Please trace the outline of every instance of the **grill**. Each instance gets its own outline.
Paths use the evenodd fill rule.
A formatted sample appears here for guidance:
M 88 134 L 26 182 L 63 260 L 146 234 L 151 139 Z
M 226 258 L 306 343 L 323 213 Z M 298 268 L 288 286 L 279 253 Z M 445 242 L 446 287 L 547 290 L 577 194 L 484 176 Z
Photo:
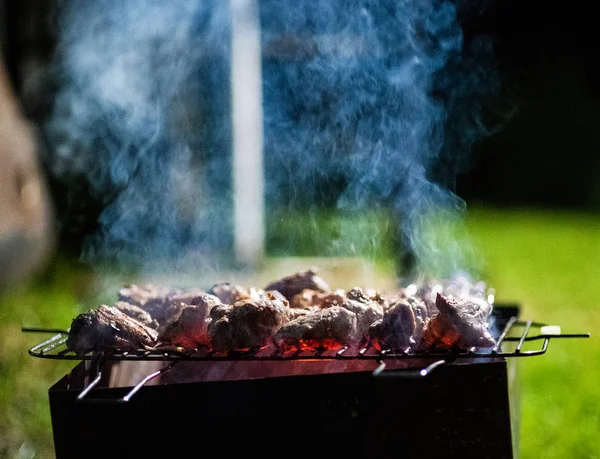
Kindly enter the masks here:
M 28 353 L 37 358 L 79 360 L 78 365 L 49 390 L 52 421 L 57 458 L 122 456 L 133 457 L 172 457 L 207 448 L 222 448 L 225 456 L 257 454 L 277 458 L 283 454 L 322 457 L 342 454 L 346 457 L 462 457 L 515 458 L 518 450 L 519 425 L 518 358 L 545 354 L 552 338 L 588 338 L 590 334 L 563 334 L 559 327 L 519 318 L 520 308 L 514 305 L 495 305 L 490 329 L 497 340 L 496 347 L 484 351 L 480 349 L 398 353 L 361 346 L 332 351 L 280 354 L 267 349 L 256 353 L 184 353 L 171 350 L 118 351 L 93 353 L 81 356 L 70 353 L 65 346 L 67 331 L 30 329 L 24 331 L 53 332 L 53 336 L 30 349 Z M 118 445 L 111 439 L 114 434 L 125 440 Z

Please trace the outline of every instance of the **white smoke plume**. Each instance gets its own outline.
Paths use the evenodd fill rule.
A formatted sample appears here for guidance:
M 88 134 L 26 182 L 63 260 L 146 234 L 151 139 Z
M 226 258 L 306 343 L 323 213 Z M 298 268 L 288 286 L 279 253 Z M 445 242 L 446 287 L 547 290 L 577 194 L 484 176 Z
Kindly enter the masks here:
M 482 121 L 481 99 L 498 89 L 490 59 L 491 49 L 484 41 L 471 42 L 466 50 L 455 3 L 444 0 L 260 0 L 260 18 L 262 26 L 266 208 L 295 207 L 310 208 L 330 198 L 339 212 L 358 212 L 380 208 L 390 209 L 399 220 L 402 241 L 415 255 L 419 269 L 445 274 L 466 268 L 468 247 L 451 232 L 442 246 L 431 232 L 431 224 L 458 229 L 466 204 L 452 192 L 458 172 L 464 170 L 472 144 L 489 132 Z M 110 260 L 119 264 L 130 263 L 172 269 L 192 264 L 213 268 L 211 256 L 231 250 L 231 225 L 229 57 L 230 19 L 227 1 L 92 0 L 63 2 L 60 11 L 59 43 L 56 64 L 59 86 L 54 111 L 44 129 L 51 146 L 52 173 L 65 183 L 83 179 L 93 197 L 103 205 L 98 230 L 87 238 L 82 257 L 88 261 Z

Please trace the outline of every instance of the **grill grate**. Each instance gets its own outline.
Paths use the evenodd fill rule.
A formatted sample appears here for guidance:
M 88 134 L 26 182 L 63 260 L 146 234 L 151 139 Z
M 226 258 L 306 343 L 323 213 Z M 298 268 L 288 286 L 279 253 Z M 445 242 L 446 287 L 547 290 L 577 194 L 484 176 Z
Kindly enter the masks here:
M 69 360 L 91 360 L 96 368 L 96 375 L 77 397 L 78 401 L 107 403 L 112 402 L 122 403 L 127 402 L 149 381 L 168 371 L 181 361 L 263 360 L 313 360 L 341 360 L 364 359 L 374 360 L 380 365 L 372 372 L 375 377 L 425 377 L 437 368 L 460 359 L 479 362 L 496 360 L 501 358 L 537 356 L 546 353 L 551 338 L 588 338 L 590 334 L 562 334 L 559 326 L 551 326 L 529 320 L 523 321 L 512 315 L 504 324 L 493 348 L 450 349 L 442 352 L 430 349 L 401 352 L 390 350 L 378 351 L 367 343 L 351 349 L 347 347 L 336 351 L 307 351 L 283 354 L 279 352 L 267 349 L 256 352 L 231 352 L 223 354 L 202 350 L 146 349 L 135 351 L 123 351 L 117 349 L 80 355 L 71 352 L 66 346 L 69 330 L 52 329 L 22 328 L 27 332 L 56 333 L 52 337 L 31 348 L 29 354 L 38 358 Z M 114 399 L 96 398 L 87 396 L 101 380 L 103 367 L 106 361 L 165 361 L 166 365 L 159 370 L 147 375 L 133 387 L 122 397 Z M 430 362 L 426 367 L 414 370 L 386 370 L 386 364 L 392 359 L 418 359 Z M 532 349 L 523 350 L 525 342 L 532 342 L 536 344 Z
M 75 354 L 65 347 L 69 330 L 22 328 L 27 332 L 44 332 L 57 333 L 52 337 L 29 349 L 29 354 L 35 357 L 51 359 L 74 360 L 164 360 L 168 361 L 185 360 L 197 361 L 218 360 L 259 360 L 320 359 L 324 360 L 339 359 L 370 359 L 381 360 L 392 359 L 429 358 L 450 359 L 471 358 L 492 359 L 506 357 L 524 357 L 540 355 L 546 353 L 551 338 L 588 338 L 590 333 L 578 334 L 562 334 L 559 326 L 551 326 L 530 320 L 522 321 L 513 316 L 507 322 L 497 340 L 495 347 L 488 349 L 481 348 L 437 350 L 420 350 L 401 352 L 390 350 L 377 351 L 367 343 L 352 348 L 345 347 L 335 351 L 326 350 L 306 351 L 283 353 L 269 348 L 259 351 L 219 353 L 197 350 L 176 349 L 171 346 L 153 349 L 142 349 L 135 351 L 124 351 L 118 349 L 88 353 L 84 355 Z M 539 342 L 535 349 L 523 350 L 524 342 Z M 503 344 L 516 341 L 516 347 L 512 350 L 503 350 Z M 538 330 L 536 334 L 531 334 L 532 329 Z

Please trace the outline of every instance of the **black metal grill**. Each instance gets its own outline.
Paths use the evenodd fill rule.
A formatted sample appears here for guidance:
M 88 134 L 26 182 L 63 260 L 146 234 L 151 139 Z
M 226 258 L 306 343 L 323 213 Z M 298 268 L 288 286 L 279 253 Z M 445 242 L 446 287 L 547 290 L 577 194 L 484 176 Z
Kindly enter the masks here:
M 76 367 L 49 390 L 50 403 L 57 459 L 104 458 L 115 454 L 115 444 L 109 441 L 89 442 L 109 426 L 127 425 L 128 433 L 119 449 L 120 457 L 180 457 L 205 444 L 219 445 L 227 456 L 259 454 L 263 457 L 279 457 L 290 449 L 290 437 L 301 426 L 310 430 L 310 440 L 292 442 L 298 457 L 382 458 L 400 455 L 412 459 L 427 457 L 463 458 L 467 457 L 512 458 L 518 450 L 519 410 L 518 357 L 538 356 L 547 352 L 551 338 L 585 338 L 590 334 L 563 334 L 558 327 L 519 318 L 519 307 L 499 305 L 494 308 L 489 329 L 498 344 L 492 349 L 452 349 L 442 352 L 423 351 L 400 353 L 361 346 L 333 351 L 280 354 L 271 350 L 220 354 L 203 351 L 188 353 L 155 350 L 134 352 L 113 351 L 76 355 L 66 349 L 67 330 L 24 329 L 33 332 L 50 332 L 54 336 L 30 349 L 30 354 L 38 358 L 80 360 Z M 155 439 L 152 433 L 157 428 L 159 433 Z M 192 414 L 193 422 L 184 422 Z M 160 438 L 178 440 L 160 442 Z

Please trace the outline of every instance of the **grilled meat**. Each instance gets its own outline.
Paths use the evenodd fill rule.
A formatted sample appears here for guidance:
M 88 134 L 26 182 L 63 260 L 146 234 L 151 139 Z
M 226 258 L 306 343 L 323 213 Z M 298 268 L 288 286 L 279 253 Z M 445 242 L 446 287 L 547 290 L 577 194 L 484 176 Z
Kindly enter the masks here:
M 300 317 L 303 317 L 309 314 L 312 310 L 296 308 L 289 308 L 287 313 L 288 319 L 289 320 L 293 320 Z
M 357 331 L 359 336 L 363 338 L 368 338 L 369 330 L 372 324 L 383 317 L 383 308 L 377 303 L 369 299 L 365 296 L 358 299 L 350 299 L 353 298 L 360 298 L 356 296 L 351 296 L 349 291 L 349 297 L 341 306 L 356 314 L 357 322 Z M 350 291 L 352 292 L 358 289 L 354 289 Z
M 366 289 L 364 293 L 364 294 L 369 300 L 374 302 L 378 304 L 384 308 L 388 306 L 388 298 L 381 292 L 377 290 L 373 289 Z
M 491 347 L 495 346 L 495 341 L 487 329 L 487 321 L 491 311 L 491 305 L 485 301 L 476 297 L 456 298 L 444 296 L 438 293 L 436 299 L 436 307 L 438 311 L 428 322 L 424 332 L 421 347 L 440 349 L 455 347 L 462 349 L 473 347 Z
M 353 288 L 347 292 L 347 298 L 351 300 L 363 303 L 368 303 L 373 300 L 370 297 L 362 288 L 358 287 Z
M 227 315 L 232 311 L 233 307 L 233 305 L 227 304 L 218 304 L 220 305 L 215 305 L 210 311 L 210 318 L 212 322 L 215 322 Z
M 414 297 L 409 297 L 405 300 L 411 305 L 415 318 L 415 330 L 413 334 L 413 339 L 415 343 L 419 343 L 422 339 L 423 333 L 429 320 L 429 317 L 427 307 L 424 301 L 418 298 Z
M 280 328 L 273 338 L 275 345 L 283 352 L 305 350 L 338 349 L 355 342 L 357 335 L 357 325 L 356 314 L 340 306 L 334 306 L 317 310 L 287 323 Z
M 146 311 L 159 323 L 159 327 L 162 328 L 178 316 L 181 311 L 183 305 L 194 305 L 201 301 L 202 297 L 208 293 L 202 290 L 191 290 L 189 291 L 181 291 L 162 297 L 152 299 L 147 302 L 141 307 Z
M 415 345 L 415 335 L 421 335 L 424 324 L 421 319 L 421 308 L 425 308 L 424 304 L 419 300 L 414 298 L 398 298 L 391 303 L 381 319 L 372 324 L 369 330 L 369 338 L 374 347 L 378 350 L 389 349 L 403 351 L 407 351 L 411 346 Z M 418 311 L 419 317 L 414 313 Z
M 118 300 L 126 302 L 130 304 L 142 307 L 149 302 L 157 301 L 164 302 L 174 295 L 182 293 L 181 289 L 175 289 L 160 285 L 150 284 L 145 284 L 141 285 L 135 284 L 131 284 L 119 290 Z
M 461 298 L 476 298 L 487 303 L 486 292 L 486 285 L 483 281 L 473 283 L 464 275 L 457 274 L 448 279 L 441 281 L 431 281 L 422 282 L 419 286 L 413 285 L 418 297 L 423 299 L 426 304 L 429 316 L 433 317 L 438 311 L 436 304 L 437 302 L 437 295 L 441 294 L 446 297 Z
M 496 344 L 486 328 L 492 305 L 487 301 L 484 283 L 471 284 L 466 277 L 456 276 L 444 282 L 424 282 L 383 294 L 377 290 L 355 287 L 348 291 L 339 289 L 334 291 L 312 270 L 298 272 L 270 283 L 263 289 L 228 283 L 216 283 L 208 292 L 201 289 L 187 290 L 170 288 L 150 284 L 130 285 L 119 291 L 119 299 L 113 307 L 103 305 L 96 311 L 91 311 L 74 319 L 68 343 L 71 349 L 79 353 L 108 348 L 132 349 L 142 346 L 169 345 L 192 349 L 205 347 L 218 352 L 258 350 L 273 344 L 285 351 L 335 349 L 369 340 L 377 350 L 436 350 L 450 348 L 488 347 Z
M 183 310 L 190 305 L 178 300 L 174 300 L 169 302 L 165 305 L 161 306 L 161 308 L 154 311 L 156 316 L 160 319 L 158 330 L 159 331 L 159 335 L 163 333 L 166 327 L 178 320 Z
M 141 323 L 149 327 L 157 330 L 159 328 L 159 324 L 156 320 L 151 317 L 151 315 L 140 307 L 123 301 L 117 301 L 114 306 L 116 308 Z
M 316 307 L 323 308 L 341 304 L 347 299 L 344 290 L 339 289 L 332 292 L 324 292 L 308 289 L 304 289 L 299 293 L 295 294 L 290 301 L 290 307 L 297 309 L 311 309 Z
M 68 349 L 80 355 L 92 351 L 99 351 L 107 349 L 135 350 L 147 346 L 155 346 L 158 336 L 157 331 L 141 323 L 114 307 L 103 305 L 98 308 L 79 315 L 73 319 L 66 344 Z
M 291 300 L 296 294 L 300 293 L 305 289 L 313 290 L 319 292 L 329 292 L 330 290 L 329 286 L 322 278 L 317 275 L 317 270 L 313 268 L 307 271 L 301 271 L 268 284 L 265 288 L 265 290 L 277 290 L 289 300 Z
M 428 319 L 427 314 L 427 308 L 425 304 L 421 299 L 415 297 L 407 296 L 402 293 L 391 298 L 382 318 L 373 323 L 369 330 L 368 337 L 376 349 L 380 350 L 389 349 L 405 351 L 414 346 L 421 341 L 423 332 Z
M 259 350 L 271 344 L 273 336 L 282 325 L 290 319 L 290 307 L 276 296 L 268 295 L 264 299 L 256 300 L 241 300 L 229 308 L 220 308 L 213 316 L 222 316 L 209 325 L 209 334 L 213 349 L 218 352 L 255 350 Z
M 251 298 L 251 292 L 246 288 L 240 285 L 232 284 L 228 282 L 214 284 L 213 286 L 208 292 L 218 297 L 223 304 L 232 305 L 239 301 Z
M 199 296 L 194 299 L 194 304 L 188 305 L 182 302 L 178 302 L 181 308 L 178 315 L 166 324 L 159 335 L 159 342 L 187 348 L 210 347 L 210 339 L 208 333 L 208 327 L 210 320 L 210 312 L 213 307 L 221 304 L 220 300 L 216 296 L 209 294 L 205 294 Z

